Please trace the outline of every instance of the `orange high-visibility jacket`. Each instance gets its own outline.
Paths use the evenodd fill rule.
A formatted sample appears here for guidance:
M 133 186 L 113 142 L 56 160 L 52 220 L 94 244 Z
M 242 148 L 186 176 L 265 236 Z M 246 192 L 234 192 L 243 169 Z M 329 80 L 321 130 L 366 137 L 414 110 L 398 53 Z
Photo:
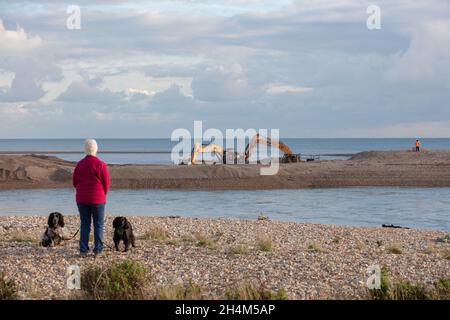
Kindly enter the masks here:
M 417 140 L 415 145 L 417 146 L 415 147 L 420 147 L 421 144 L 419 140 Z

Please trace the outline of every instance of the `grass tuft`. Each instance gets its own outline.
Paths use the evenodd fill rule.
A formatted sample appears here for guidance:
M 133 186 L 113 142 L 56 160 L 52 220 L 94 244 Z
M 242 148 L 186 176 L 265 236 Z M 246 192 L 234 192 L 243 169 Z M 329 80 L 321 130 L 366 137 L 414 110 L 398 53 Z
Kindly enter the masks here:
M 429 299 L 429 292 L 424 286 L 410 283 L 409 281 L 400 281 L 402 282 L 395 283 L 390 290 L 389 293 L 391 297 L 391 300 L 425 300 Z
M 8 240 L 10 242 L 20 242 L 33 243 L 37 243 L 38 241 L 33 237 L 29 234 L 19 229 L 13 229 L 7 234 L 9 235 Z
M 273 251 L 273 245 L 272 241 L 270 237 L 266 236 L 259 235 L 256 240 L 256 244 L 260 251 L 268 252 Z
M 130 260 L 126 260 L 122 262 L 114 262 L 108 267 L 103 269 L 97 266 L 90 267 L 82 273 L 81 282 L 81 286 L 83 298 L 95 300 L 138 300 L 144 298 L 144 291 L 145 283 L 147 279 L 146 274 L 146 269 L 139 263 Z
M 422 252 L 425 254 L 431 254 L 435 253 L 435 248 L 431 246 L 429 246 Z
M 381 282 L 380 289 L 369 290 L 370 297 L 375 300 L 434 300 L 443 299 L 445 300 L 450 299 L 450 279 L 442 279 L 436 282 L 433 289 L 428 289 L 424 286 L 419 284 L 414 284 L 408 281 L 402 281 L 394 283 L 390 282 L 387 268 L 383 267 L 381 270 Z
M 402 254 L 402 250 L 397 245 L 393 245 L 391 246 L 386 249 L 388 253 L 393 254 Z
M 180 243 L 180 241 L 175 239 L 167 239 L 165 242 L 166 244 L 176 246 L 174 245 L 179 245 Z
M 243 255 L 248 254 L 249 250 L 248 246 L 243 244 L 239 244 L 232 246 L 229 251 L 232 254 L 239 255 Z
M 170 238 L 169 234 L 166 228 L 162 226 L 158 225 L 156 225 L 151 228 L 142 235 L 138 236 L 138 240 L 144 240 L 144 241 L 148 240 L 165 241 Z
M 434 285 L 435 285 L 435 290 L 434 299 L 445 300 L 450 300 L 450 278 L 446 278 L 448 279 L 441 279 L 437 281 Z
M 201 247 L 205 247 L 209 249 L 215 249 L 217 248 L 217 244 L 216 241 L 210 238 L 206 235 L 202 233 L 196 233 L 195 235 L 195 239 L 197 242 L 197 246 Z
M 158 289 L 154 297 L 152 297 L 156 300 L 203 300 L 204 298 L 201 288 L 190 280 L 187 284 L 183 284 L 165 287 Z
M 450 250 L 445 250 L 443 253 L 443 255 L 444 259 L 449 260 L 450 260 Z
M 319 244 L 313 242 L 308 245 L 308 249 L 309 251 L 322 253 L 326 251 L 326 250 L 322 248 Z
M 18 293 L 17 286 L 14 280 L 12 279 L 8 279 L 4 273 L 0 271 L 0 300 L 14 300 L 18 299 Z

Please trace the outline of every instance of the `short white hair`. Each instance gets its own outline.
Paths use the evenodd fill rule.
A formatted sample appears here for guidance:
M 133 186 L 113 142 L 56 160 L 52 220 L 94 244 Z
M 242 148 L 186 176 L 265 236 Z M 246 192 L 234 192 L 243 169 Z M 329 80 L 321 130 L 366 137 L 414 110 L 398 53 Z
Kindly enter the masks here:
M 96 140 L 92 139 L 86 139 L 85 142 L 84 147 L 85 145 L 85 151 L 86 155 L 96 156 L 98 150 L 98 146 Z

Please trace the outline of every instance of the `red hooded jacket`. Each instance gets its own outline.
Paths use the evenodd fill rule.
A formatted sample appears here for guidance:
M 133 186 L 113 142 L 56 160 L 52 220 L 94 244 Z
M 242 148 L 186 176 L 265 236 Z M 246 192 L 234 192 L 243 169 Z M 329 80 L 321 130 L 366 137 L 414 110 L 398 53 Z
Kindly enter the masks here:
M 76 202 L 79 204 L 101 204 L 106 203 L 106 194 L 108 193 L 110 184 L 110 178 L 107 166 L 103 161 L 96 157 L 88 155 L 78 162 L 73 174 L 73 185 L 76 189 Z

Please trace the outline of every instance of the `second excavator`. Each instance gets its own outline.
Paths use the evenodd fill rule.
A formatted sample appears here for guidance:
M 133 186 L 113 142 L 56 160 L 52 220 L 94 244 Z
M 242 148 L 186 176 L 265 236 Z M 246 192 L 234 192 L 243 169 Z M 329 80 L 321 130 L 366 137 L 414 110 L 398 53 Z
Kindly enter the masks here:
M 249 163 L 252 154 L 255 148 L 258 144 L 263 145 L 270 147 L 275 147 L 282 151 L 284 155 L 280 159 L 280 163 L 293 163 L 300 162 L 301 158 L 300 154 L 294 154 L 288 146 L 284 143 L 278 140 L 273 140 L 269 138 L 264 137 L 259 134 L 256 134 L 249 143 L 246 148 L 245 153 L 245 163 Z

